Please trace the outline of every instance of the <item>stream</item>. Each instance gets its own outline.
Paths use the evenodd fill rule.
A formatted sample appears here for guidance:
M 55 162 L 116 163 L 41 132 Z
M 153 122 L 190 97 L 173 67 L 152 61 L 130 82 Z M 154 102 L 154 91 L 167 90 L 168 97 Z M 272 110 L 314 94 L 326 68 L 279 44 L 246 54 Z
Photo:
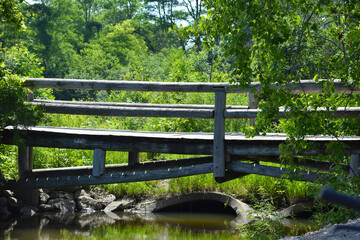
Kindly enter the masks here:
M 31 217 L 23 217 L 15 219 L 8 219 L 0 223 L 0 238 L 25 240 L 46 239 L 230 239 L 228 238 L 237 239 L 239 234 L 234 223 L 235 216 L 231 215 L 218 214 L 170 213 L 141 214 L 118 212 L 105 212 L 101 211 L 90 214 L 72 213 L 45 213 L 37 214 Z M 304 226 L 308 226 L 309 222 L 304 222 Z M 296 222 L 300 224 L 300 220 Z M 293 227 L 297 227 L 292 223 Z

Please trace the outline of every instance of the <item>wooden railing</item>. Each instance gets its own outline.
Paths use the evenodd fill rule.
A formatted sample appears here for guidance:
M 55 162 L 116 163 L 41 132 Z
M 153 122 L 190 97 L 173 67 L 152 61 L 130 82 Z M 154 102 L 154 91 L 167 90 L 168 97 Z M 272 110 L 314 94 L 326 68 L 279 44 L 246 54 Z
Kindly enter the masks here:
M 252 156 L 268 156 L 268 160 L 279 155 L 278 145 L 287 138 L 283 135 L 271 135 L 267 138 L 263 137 L 255 138 L 252 142 L 241 136 L 230 135 L 226 138 L 225 130 L 226 118 L 237 118 L 254 119 L 260 110 L 256 108 L 256 104 L 252 104 L 254 98 L 250 96 L 250 106 L 226 106 L 226 94 L 251 93 L 254 87 L 257 91 L 261 90 L 259 83 L 252 83 L 250 87 L 246 89 L 237 88 L 226 83 L 184 83 L 162 82 L 145 82 L 94 80 L 54 79 L 31 78 L 26 80 L 25 84 L 29 89 L 41 88 L 64 89 L 139 91 L 170 92 L 182 92 L 215 93 L 215 105 L 179 104 L 121 103 L 43 100 L 33 99 L 33 95 L 29 94 L 29 104 L 42 105 L 47 113 L 74 114 L 108 116 L 144 117 L 207 118 L 214 118 L 214 129 L 212 135 L 194 136 L 189 142 L 181 143 L 186 137 L 186 133 L 182 136 L 177 136 L 180 148 L 188 148 L 188 150 L 176 149 L 176 143 L 170 143 L 161 136 L 154 140 L 158 144 L 153 148 L 145 141 L 142 148 L 128 145 L 112 147 L 103 147 L 96 143 L 87 143 L 75 140 L 66 140 L 64 136 L 56 135 L 59 130 L 41 129 L 33 130 L 43 141 L 35 138 L 31 139 L 33 145 L 19 151 L 19 168 L 20 176 L 25 176 L 27 172 L 32 171 L 32 146 L 39 146 L 56 147 L 57 142 L 51 140 L 55 136 L 63 139 L 59 147 L 70 147 L 82 149 L 94 149 L 93 176 L 99 177 L 105 173 L 105 150 L 129 150 L 129 166 L 135 166 L 139 161 L 138 150 L 168 153 L 181 153 L 207 155 L 212 155 L 212 164 L 200 166 L 198 171 L 189 172 L 187 175 L 205 173 L 211 169 L 215 178 L 224 178 L 230 170 L 245 173 L 252 173 L 278 177 L 282 177 L 282 172 L 277 172 L 271 167 L 260 166 L 256 169 L 250 169 L 252 165 L 243 165 L 231 160 L 229 156 L 233 154 L 235 159 Z M 290 84 L 284 86 L 295 94 L 310 93 L 321 93 L 323 85 L 310 80 L 303 80 L 294 87 Z M 353 168 L 358 169 L 360 149 L 360 137 L 342 138 L 350 147 L 346 153 L 352 156 Z M 360 118 L 360 107 L 350 107 L 346 108 L 338 108 L 333 117 L 341 117 Z M 348 94 L 360 94 L 360 89 L 344 85 L 339 81 L 335 81 L 335 93 Z M 329 136 L 320 138 L 309 138 L 309 141 L 316 141 L 324 143 L 335 140 Z M 313 161 L 304 161 L 305 166 L 320 165 Z M 162 178 L 178 176 L 172 172 L 161 175 Z M 284 109 L 280 109 L 279 118 L 286 118 Z M 81 136 L 87 139 L 92 134 L 83 132 Z M 68 131 L 68 136 L 78 133 L 74 130 Z M 303 154 L 316 154 L 324 151 L 320 150 Z M 192 146 L 197 141 L 204 141 L 200 145 Z M 96 181 L 95 183 L 109 183 L 113 181 Z M 150 180 L 147 175 L 138 180 Z M 176 139 L 168 134 L 166 139 Z M 313 180 L 315 176 L 311 175 L 307 180 Z M 104 138 L 102 143 L 112 141 Z M 203 159 L 197 162 L 202 163 L 208 161 Z M 141 132 L 137 136 L 133 135 L 130 137 L 141 137 Z M 196 151 L 195 147 L 203 148 Z M 154 177 L 150 179 L 159 179 L 159 177 Z

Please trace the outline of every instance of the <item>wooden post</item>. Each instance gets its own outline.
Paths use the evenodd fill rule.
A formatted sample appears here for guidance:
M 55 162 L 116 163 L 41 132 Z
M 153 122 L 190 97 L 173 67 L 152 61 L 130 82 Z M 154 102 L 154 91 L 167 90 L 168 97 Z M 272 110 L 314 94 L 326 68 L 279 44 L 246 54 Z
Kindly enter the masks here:
M 33 167 L 33 148 L 29 146 L 23 147 L 18 146 L 18 172 L 19 178 L 21 178 L 25 176 L 27 172 L 31 171 Z
M 33 166 L 33 147 L 29 146 L 25 146 L 25 147 L 18 146 L 18 171 L 19 179 L 21 179 L 26 178 L 28 174 L 32 172 Z M 36 189 L 23 189 L 25 190 L 18 191 L 14 191 L 15 195 L 25 203 L 25 204 L 33 206 L 38 206 L 39 202 L 39 191 Z
M 32 101 L 34 100 L 34 90 L 33 89 L 29 89 L 29 92 L 27 94 L 27 101 L 31 102 Z
M 257 98 L 255 98 L 254 94 L 250 93 L 249 96 L 249 109 L 256 109 L 258 108 L 258 104 L 259 102 Z M 251 118 L 250 120 L 249 118 L 249 125 L 252 126 L 255 124 L 255 118 Z
M 359 171 L 360 163 L 360 155 L 358 154 L 352 154 L 350 160 L 350 176 L 353 177 L 360 177 Z
M 105 170 L 105 163 L 106 155 L 106 151 L 102 149 L 96 149 L 94 150 L 93 167 L 93 176 L 95 177 L 99 177 L 104 174 Z
M 139 152 L 135 152 L 132 151 L 128 152 L 128 164 L 129 166 L 133 166 L 139 164 Z
M 213 152 L 213 175 L 215 178 L 224 177 L 225 175 L 225 122 L 224 113 L 226 106 L 226 94 L 223 88 L 215 91 L 215 100 L 214 123 L 214 129 Z

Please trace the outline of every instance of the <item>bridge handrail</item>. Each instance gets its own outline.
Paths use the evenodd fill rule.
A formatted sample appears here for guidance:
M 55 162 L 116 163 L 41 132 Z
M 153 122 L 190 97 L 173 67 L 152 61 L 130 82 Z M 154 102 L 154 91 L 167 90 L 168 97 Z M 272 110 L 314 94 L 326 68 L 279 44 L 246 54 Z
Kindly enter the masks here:
M 206 118 L 214 118 L 213 143 L 213 173 L 214 177 L 225 177 L 225 118 L 255 118 L 260 110 L 253 104 L 253 100 L 249 99 L 249 106 L 226 106 L 226 94 L 231 93 L 242 93 L 249 94 L 250 98 L 254 91 L 261 91 L 261 87 L 260 83 L 256 82 L 251 83 L 249 87 L 244 90 L 235 84 L 221 83 L 189 82 L 191 83 L 175 82 L 151 82 L 108 80 L 61 79 L 55 78 L 30 78 L 25 81 L 25 86 L 31 89 L 38 88 L 69 89 L 98 90 L 141 91 L 172 92 L 182 92 L 215 93 L 215 105 L 187 105 L 136 103 L 138 104 L 116 103 L 110 103 L 62 101 L 34 100 L 30 93 L 29 102 L 31 104 L 44 106 L 45 110 L 50 113 L 93 115 L 120 116 L 151 117 Z M 294 94 L 317 94 L 322 93 L 324 86 L 324 81 L 302 80 L 294 84 L 290 83 L 285 85 L 275 84 L 270 85 L 274 88 L 281 87 L 288 89 Z M 339 94 L 360 94 L 360 89 L 354 86 L 335 79 L 333 82 L 335 89 L 334 93 Z M 360 107 L 346 108 L 338 108 L 333 117 L 344 117 L 360 118 Z M 286 118 L 286 113 L 284 109 L 279 109 L 280 111 L 278 118 Z M 95 149 L 95 152 L 103 154 L 103 150 Z M 101 162 L 104 162 L 103 157 L 101 157 Z M 137 158 L 136 153 L 134 158 Z
M 191 82 L 187 83 L 181 82 L 156 82 L 134 81 L 110 80 L 95 80 L 73 79 L 45 78 L 27 78 L 24 85 L 29 88 L 43 88 L 66 89 L 102 90 L 113 90 L 136 91 L 147 91 L 170 92 L 211 92 L 224 91 L 227 93 L 251 93 L 254 88 L 256 92 L 261 90 L 261 84 L 257 82 L 250 83 L 250 87 L 244 89 L 240 88 L 237 84 L 221 83 Z M 300 93 L 321 93 L 323 88 L 322 81 L 308 80 L 300 80 L 295 86 L 291 83 L 283 85 L 279 84 L 271 84 L 273 88 L 282 86 L 290 90 L 295 94 Z M 360 94 L 360 89 L 336 79 L 333 81 L 335 88 L 335 93 L 349 93 Z

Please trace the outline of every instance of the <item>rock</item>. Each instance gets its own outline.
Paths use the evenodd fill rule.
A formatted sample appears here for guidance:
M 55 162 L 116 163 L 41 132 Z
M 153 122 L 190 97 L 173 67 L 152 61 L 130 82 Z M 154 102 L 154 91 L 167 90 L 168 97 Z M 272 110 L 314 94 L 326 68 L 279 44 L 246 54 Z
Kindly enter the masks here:
M 116 197 L 112 194 L 108 194 L 110 195 L 107 195 L 103 197 L 98 198 L 97 201 L 102 204 L 102 208 L 104 208 L 112 202 L 116 200 Z
M 52 191 L 54 192 L 50 192 L 50 199 L 63 199 L 74 200 L 74 195 L 71 193 L 66 192 L 62 191 Z
M 4 190 L 3 193 L 5 197 L 13 197 L 14 195 L 14 193 L 12 191 L 8 190 Z
M 280 217 L 284 217 L 282 218 L 297 216 L 305 212 L 309 212 L 310 210 L 313 206 L 313 202 L 306 202 L 304 203 L 299 203 L 289 206 L 291 207 L 286 208 L 279 212 Z
M 7 199 L 4 197 L 0 197 L 0 206 L 6 206 L 7 204 Z
M 41 192 L 49 194 L 50 192 L 51 191 L 47 188 L 44 188 L 40 189 L 40 193 Z
M 12 197 L 8 197 L 7 200 L 8 205 L 12 208 L 16 209 L 20 209 L 21 208 L 23 204 L 22 201 L 17 199 L 18 198 Z
M 79 210 L 90 208 L 91 208 L 95 210 L 100 210 L 102 209 L 102 205 L 98 201 L 94 199 L 89 196 L 83 195 L 85 196 L 79 196 L 77 200 L 77 206 Z
M 46 204 L 48 201 L 50 197 L 47 193 L 41 192 L 40 195 L 40 204 Z
M 36 214 L 39 210 L 37 207 L 29 206 L 25 206 L 20 209 L 20 214 L 24 216 L 32 216 Z
M 97 212 L 92 208 L 84 208 L 79 211 L 80 213 L 89 214 Z
M 59 198 L 55 199 L 50 199 L 48 202 L 48 204 L 53 206 L 54 210 L 61 212 L 75 212 L 76 204 L 74 200 L 68 199 L 64 199 Z
M 11 215 L 11 213 L 8 208 L 7 206 L 0 206 L 0 220 L 4 220 L 5 219 L 9 216 Z
M 104 212 L 122 211 L 131 207 L 135 202 L 134 200 L 128 199 L 124 199 L 120 201 L 116 201 L 112 202 L 108 205 L 106 207 L 104 210 Z
M 79 189 L 81 190 L 77 190 L 74 195 L 77 200 L 80 196 L 90 196 L 90 191 L 83 189 Z
M 55 211 L 55 209 L 53 205 L 47 204 L 40 204 L 39 207 L 40 211 L 44 212 L 48 212 Z

